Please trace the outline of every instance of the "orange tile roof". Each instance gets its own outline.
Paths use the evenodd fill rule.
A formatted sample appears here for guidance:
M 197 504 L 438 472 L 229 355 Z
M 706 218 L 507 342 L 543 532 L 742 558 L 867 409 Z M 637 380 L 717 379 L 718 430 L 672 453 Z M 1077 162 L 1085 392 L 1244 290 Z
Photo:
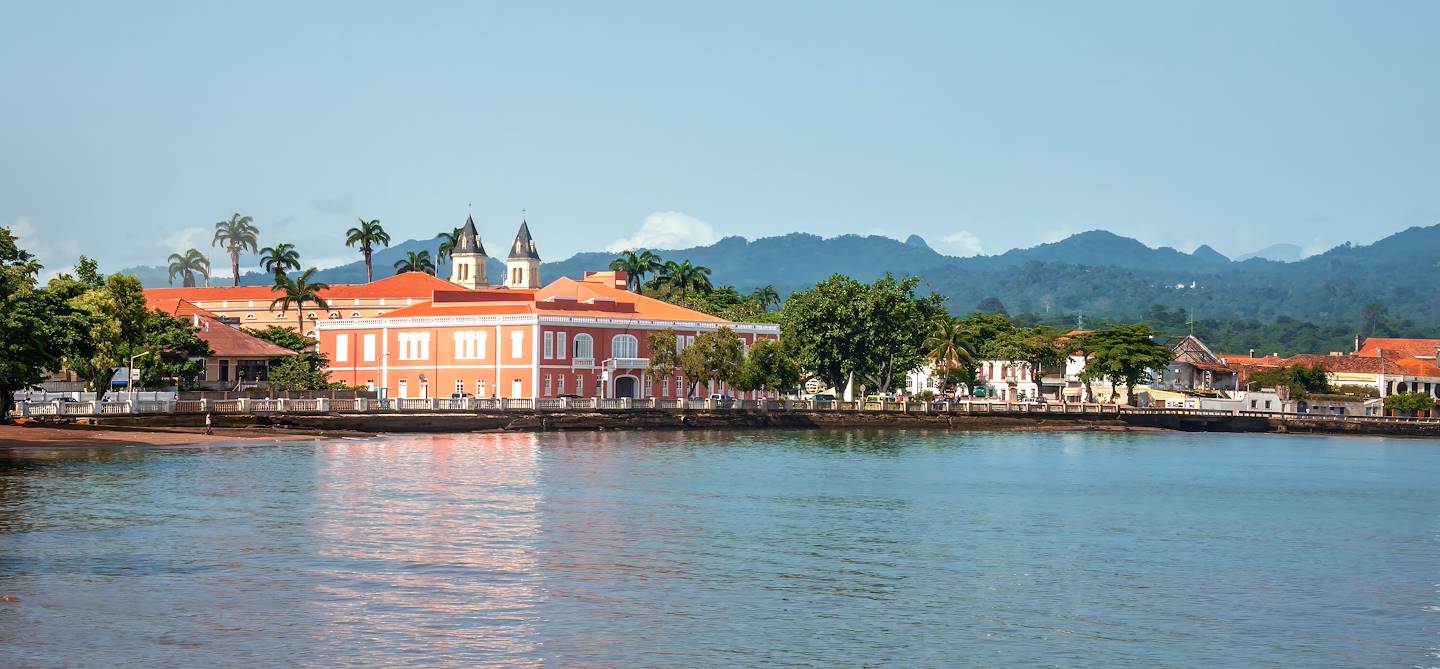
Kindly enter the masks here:
M 496 289 L 473 291 L 474 299 L 466 301 L 463 294 L 457 296 L 448 289 L 436 292 L 431 301 L 391 311 L 380 317 L 406 317 L 448 315 L 486 315 L 529 314 L 724 323 L 728 320 L 627 291 L 599 281 L 579 281 L 561 277 L 538 291 Z
M 1421 356 L 1432 357 L 1440 347 L 1440 339 L 1388 338 L 1372 337 L 1364 341 L 1359 351 L 1354 355 L 1364 357 L 1378 357 L 1381 350 L 1385 351 L 1387 357 L 1393 354 L 1397 354 L 1403 357 L 1412 357 Z
M 320 293 L 326 299 L 354 299 L 407 298 L 428 299 L 435 290 L 465 290 L 446 280 L 421 272 L 410 272 L 385 278 L 366 284 L 336 284 Z M 183 299 L 191 302 L 202 301 L 241 300 L 272 300 L 280 295 L 272 286 L 211 286 L 187 288 L 152 288 L 144 290 L 148 299 Z
M 167 298 L 151 299 L 147 294 L 147 306 L 152 310 L 160 311 L 170 315 L 183 318 L 198 314 L 205 317 L 218 318 L 216 314 L 203 309 L 188 301 L 176 298 Z
M 190 322 L 197 328 L 199 337 L 209 345 L 216 357 L 239 358 L 270 358 L 294 355 L 293 351 L 247 334 L 236 327 L 221 322 L 218 316 L 185 300 L 172 298 L 152 298 L 147 295 L 147 304 L 150 309 L 164 312 Z

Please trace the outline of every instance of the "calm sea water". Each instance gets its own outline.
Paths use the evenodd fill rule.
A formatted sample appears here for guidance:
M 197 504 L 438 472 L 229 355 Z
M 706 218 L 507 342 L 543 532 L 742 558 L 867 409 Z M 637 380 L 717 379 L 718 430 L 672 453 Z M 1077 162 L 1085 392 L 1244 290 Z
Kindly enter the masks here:
M 358 441 L 180 448 L 0 452 L 0 594 L 16 599 L 0 604 L 0 666 L 913 667 L 1431 667 L 1440 659 L 1440 442 L 1204 434 L 1044 434 L 895 432 L 620 433 L 404 436 Z

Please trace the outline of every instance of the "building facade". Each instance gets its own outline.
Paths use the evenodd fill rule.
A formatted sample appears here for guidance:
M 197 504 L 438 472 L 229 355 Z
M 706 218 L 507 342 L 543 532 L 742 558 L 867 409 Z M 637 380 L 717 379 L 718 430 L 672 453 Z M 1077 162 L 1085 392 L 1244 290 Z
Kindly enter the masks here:
M 320 350 L 329 357 L 331 378 L 351 385 L 365 386 L 393 398 L 439 398 L 457 396 L 509 398 L 595 397 L 606 398 L 675 398 L 719 393 L 750 398 L 719 383 L 689 387 L 678 373 L 655 382 L 646 377 L 650 362 L 649 333 L 669 329 L 676 333 L 679 351 L 701 334 L 728 327 L 738 333 L 747 348 L 759 339 L 779 339 L 778 325 L 734 323 L 629 292 L 624 272 L 597 272 L 579 281 L 563 277 L 538 290 L 504 288 L 435 291 L 430 301 L 373 318 L 328 321 L 318 324 Z

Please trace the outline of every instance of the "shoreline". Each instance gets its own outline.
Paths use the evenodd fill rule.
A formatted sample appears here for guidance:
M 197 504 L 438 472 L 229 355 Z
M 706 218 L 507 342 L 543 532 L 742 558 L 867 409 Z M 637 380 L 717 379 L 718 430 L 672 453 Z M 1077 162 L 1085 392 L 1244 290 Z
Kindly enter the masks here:
M 289 441 L 307 441 L 352 436 L 374 436 L 373 434 L 346 432 L 327 433 L 267 428 L 215 428 L 209 436 L 200 428 L 120 426 L 99 426 L 76 424 L 0 425 L 0 449 L 126 447 L 186 446 L 227 443 Z

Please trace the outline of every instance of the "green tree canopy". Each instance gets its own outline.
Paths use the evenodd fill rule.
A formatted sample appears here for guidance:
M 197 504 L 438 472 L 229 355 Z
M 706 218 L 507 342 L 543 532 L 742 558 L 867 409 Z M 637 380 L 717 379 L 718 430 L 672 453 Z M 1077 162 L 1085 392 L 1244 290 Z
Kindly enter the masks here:
M 260 258 L 262 267 L 273 275 L 274 285 L 278 287 L 282 285 L 288 271 L 293 270 L 299 270 L 301 266 L 300 256 L 294 245 L 289 243 L 281 243 L 271 247 L 266 247 L 260 250 Z
M 688 395 L 693 395 L 696 387 L 702 381 L 723 381 L 734 387 L 739 379 L 739 374 L 745 358 L 743 340 L 731 328 L 721 327 L 717 331 L 702 333 L 682 351 L 679 357 L 679 367 L 688 383 Z
M 646 373 L 653 384 L 659 384 L 664 379 L 673 376 L 680 363 L 677 342 L 677 336 L 673 329 L 667 329 L 650 332 L 648 336 L 649 366 Z
M 739 372 L 736 387 L 741 390 L 751 391 L 755 390 L 784 391 L 799 386 L 801 373 L 798 365 L 787 354 L 780 342 L 768 339 L 759 339 L 751 346 Z
M 852 372 L 858 378 L 874 378 L 882 391 L 888 389 L 896 376 L 901 376 L 922 366 L 925 354 L 923 344 L 928 333 L 926 326 L 944 314 L 941 297 L 933 294 L 924 297 L 916 296 L 917 278 L 898 280 L 888 274 L 871 284 L 864 284 L 844 275 L 834 275 L 810 289 L 792 294 L 781 311 L 781 322 L 789 337 L 793 337 L 798 362 L 835 388 L 843 388 Z
M 1172 359 L 1172 353 L 1169 348 L 1152 341 L 1156 333 L 1147 326 L 1136 324 L 1110 327 L 1095 331 L 1085 338 L 1085 344 L 1088 350 L 1088 360 L 1080 375 L 1081 380 L 1088 382 L 1107 378 L 1114 387 L 1125 386 L 1130 404 L 1135 402 L 1134 387 L 1153 380 L 1153 371 L 1166 368 Z
M 1387 410 L 1408 416 L 1412 416 L 1421 411 L 1432 411 L 1436 405 L 1435 399 L 1429 394 L 1422 392 L 1407 392 L 1393 394 L 1385 397 L 1384 406 Z

